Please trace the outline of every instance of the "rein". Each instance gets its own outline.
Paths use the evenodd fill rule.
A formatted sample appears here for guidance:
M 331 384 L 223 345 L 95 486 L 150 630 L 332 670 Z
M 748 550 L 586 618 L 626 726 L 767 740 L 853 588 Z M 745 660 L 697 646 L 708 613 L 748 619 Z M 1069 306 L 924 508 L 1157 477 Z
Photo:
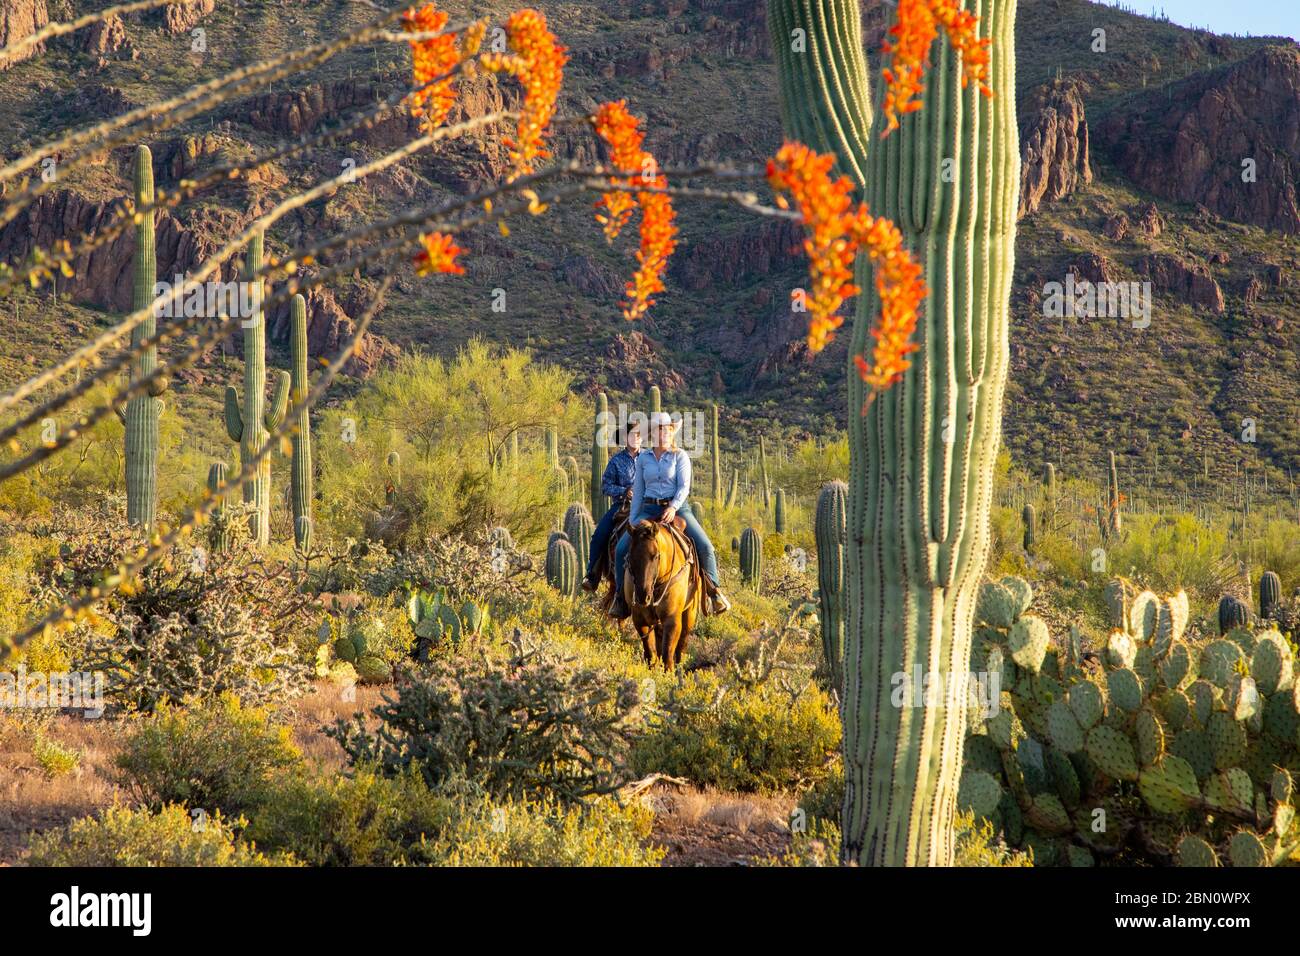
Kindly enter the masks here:
M 665 596 L 670 585 L 685 571 L 690 568 L 690 561 L 685 560 L 666 578 L 657 578 L 651 587 L 647 607 L 655 607 Z M 680 546 L 670 530 L 666 532 L 672 541 L 672 548 L 674 555 L 678 555 L 680 551 Z

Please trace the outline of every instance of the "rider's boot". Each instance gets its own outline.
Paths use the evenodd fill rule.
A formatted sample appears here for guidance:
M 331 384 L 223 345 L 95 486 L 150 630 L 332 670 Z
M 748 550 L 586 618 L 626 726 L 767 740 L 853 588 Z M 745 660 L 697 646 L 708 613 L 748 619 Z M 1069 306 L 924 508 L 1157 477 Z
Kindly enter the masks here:
M 630 616 L 630 611 L 627 606 L 624 596 L 621 590 L 615 594 L 612 604 L 609 609 L 609 615 L 617 620 L 621 620 Z
M 711 596 L 711 614 L 716 615 L 723 614 L 731 608 L 731 604 L 721 590 L 715 587 Z
M 581 582 L 582 589 L 587 592 L 595 592 L 599 585 L 599 578 L 593 574 L 587 574 Z

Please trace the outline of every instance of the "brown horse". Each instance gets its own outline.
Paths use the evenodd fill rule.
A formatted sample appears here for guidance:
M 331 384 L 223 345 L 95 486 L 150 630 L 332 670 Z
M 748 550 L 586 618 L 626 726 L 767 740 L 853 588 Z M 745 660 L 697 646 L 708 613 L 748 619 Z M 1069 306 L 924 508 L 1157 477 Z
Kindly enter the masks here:
M 641 637 L 646 664 L 653 665 L 656 659 L 662 661 L 665 671 L 672 671 L 680 661 L 701 610 L 702 590 L 697 562 L 692 562 L 680 538 L 659 521 L 643 520 L 630 530 L 631 542 L 623 586 L 633 625 Z

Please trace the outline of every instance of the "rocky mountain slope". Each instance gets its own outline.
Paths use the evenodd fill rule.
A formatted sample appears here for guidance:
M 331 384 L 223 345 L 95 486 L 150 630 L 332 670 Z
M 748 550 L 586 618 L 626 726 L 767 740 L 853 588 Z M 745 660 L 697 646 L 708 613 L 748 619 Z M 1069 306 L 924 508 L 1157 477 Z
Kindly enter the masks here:
M 1234 475 L 1238 462 L 1271 469 L 1277 481 L 1300 465 L 1300 421 L 1293 409 L 1297 364 L 1297 178 L 1300 168 L 1300 52 L 1291 40 L 1223 38 L 1080 0 L 1025 0 L 1018 35 L 1018 96 L 1024 164 L 1006 437 L 1014 455 L 1029 464 L 1050 456 L 1068 469 L 1094 471 L 1107 446 L 1119 453 L 1129 480 L 1179 486 Z M 403 346 L 447 352 L 474 335 L 525 346 L 574 370 L 581 388 L 633 393 L 657 381 L 679 406 L 725 401 L 724 431 L 819 434 L 843 425 L 844 342 L 813 359 L 800 340 L 802 316 L 789 312 L 788 291 L 803 281 L 795 229 L 724 206 L 683 203 L 683 236 L 665 294 L 648 320 L 629 327 L 616 305 L 632 262 L 628 239 L 607 248 L 584 199 L 517 225 L 508 240 L 491 231 L 469 235 L 466 277 L 422 280 L 402 269 L 368 344 L 349 371 L 367 375 Z M 599 101 L 623 97 L 647 120 L 649 147 L 668 165 L 727 158 L 757 164 L 780 143 L 773 64 L 759 0 L 539 0 L 555 30 L 572 49 L 561 118 L 581 117 Z M 53 41 L 43 56 L 9 66 L 0 90 L 4 151 L 10 158 L 59 129 L 110 116 L 251 60 L 332 35 L 370 12 L 343 0 L 284 2 L 196 0 Z M 346 52 L 306 77 L 224 104 L 211 117 L 161 133 L 152 142 L 160 185 L 313 130 L 390 92 L 404 81 L 408 61 L 403 48 Z M 187 270 L 233 229 L 280 196 L 380 154 L 411 135 L 411 122 L 397 117 L 306 158 L 275 164 L 254 180 L 223 187 L 161 219 L 158 237 L 160 277 Z M 507 161 L 493 135 L 474 135 L 311 204 L 267 238 L 273 251 L 495 180 Z M 0 382 L 8 382 L 126 308 L 129 235 L 80 263 L 53 303 L 44 292 L 13 301 L 16 333 L 0 345 Z M 35 247 L 94 228 L 125 189 L 129 149 L 114 149 L 77 171 L 0 233 L 0 256 L 15 262 Z M 1116 318 L 1048 318 L 1044 288 L 1069 274 L 1092 281 L 1150 282 L 1153 296 L 1149 327 Z M 312 349 L 325 355 L 345 337 L 381 273 L 374 268 L 312 295 Z M 47 16 L 63 20 L 89 7 L 84 1 L 2 0 L 0 32 L 29 30 Z M 515 102 L 514 90 L 487 77 L 466 86 L 460 110 L 490 110 Z M 562 157 L 597 158 L 593 138 L 573 124 L 560 127 L 555 152 Z M 210 364 L 240 353 L 229 343 L 178 386 L 206 402 L 214 390 Z M 874 65 L 886 7 L 867 0 L 863 18 Z M 513 3 L 446 4 L 456 13 L 511 10 Z M 1239 441 L 1245 417 L 1256 421 L 1256 443 Z M 193 27 L 205 30 L 207 52 L 190 50 Z M 497 289 L 505 291 L 506 312 L 491 309 Z

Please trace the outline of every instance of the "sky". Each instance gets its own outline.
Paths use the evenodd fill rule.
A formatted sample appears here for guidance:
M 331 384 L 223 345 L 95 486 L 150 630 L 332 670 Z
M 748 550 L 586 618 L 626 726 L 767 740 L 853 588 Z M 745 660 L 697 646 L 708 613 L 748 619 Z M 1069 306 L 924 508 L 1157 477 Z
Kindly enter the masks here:
M 1215 33 L 1260 36 L 1287 36 L 1300 40 L 1300 0 L 1127 0 L 1122 4 L 1114 0 L 1101 0 L 1112 6 L 1123 5 L 1144 16 L 1162 12 L 1174 23 L 1188 27 L 1207 28 Z

